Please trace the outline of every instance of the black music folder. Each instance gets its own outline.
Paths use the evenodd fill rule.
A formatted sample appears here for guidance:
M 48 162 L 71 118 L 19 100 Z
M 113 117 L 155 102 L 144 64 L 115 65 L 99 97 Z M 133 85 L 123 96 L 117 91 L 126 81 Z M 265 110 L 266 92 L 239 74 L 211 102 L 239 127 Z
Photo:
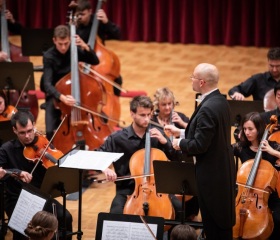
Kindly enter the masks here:
M 133 239 L 150 240 L 154 240 L 154 238 L 147 228 L 138 215 L 120 214 L 102 213 L 102 212 L 98 214 L 98 216 L 96 231 L 96 240 L 109 239 Z M 143 218 L 148 225 L 156 237 L 156 239 L 163 239 L 164 225 L 164 218 L 160 217 L 143 216 Z

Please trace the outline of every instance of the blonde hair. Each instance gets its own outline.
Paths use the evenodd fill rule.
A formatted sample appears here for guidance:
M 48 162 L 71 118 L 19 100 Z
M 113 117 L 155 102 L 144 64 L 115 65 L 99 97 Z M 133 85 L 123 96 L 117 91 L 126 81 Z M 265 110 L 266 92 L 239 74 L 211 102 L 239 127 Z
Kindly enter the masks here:
M 177 105 L 178 103 L 175 99 L 175 97 L 173 93 L 169 88 L 165 87 L 157 89 L 154 95 L 154 98 L 153 105 L 156 107 L 154 108 L 158 108 L 159 102 L 163 100 L 163 99 L 170 98 L 172 100 L 173 104 L 173 106 Z

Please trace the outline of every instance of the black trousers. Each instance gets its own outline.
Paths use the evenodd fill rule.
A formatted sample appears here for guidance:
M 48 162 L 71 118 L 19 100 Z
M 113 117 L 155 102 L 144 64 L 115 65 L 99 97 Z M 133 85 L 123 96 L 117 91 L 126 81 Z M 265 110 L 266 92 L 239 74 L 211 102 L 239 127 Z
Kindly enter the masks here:
M 60 110 L 55 108 L 54 103 L 54 99 L 50 97 L 47 97 L 46 100 L 46 111 L 45 115 L 46 133 L 47 139 L 50 140 L 53 135 L 55 131 L 58 127 L 61 121 L 61 112 Z

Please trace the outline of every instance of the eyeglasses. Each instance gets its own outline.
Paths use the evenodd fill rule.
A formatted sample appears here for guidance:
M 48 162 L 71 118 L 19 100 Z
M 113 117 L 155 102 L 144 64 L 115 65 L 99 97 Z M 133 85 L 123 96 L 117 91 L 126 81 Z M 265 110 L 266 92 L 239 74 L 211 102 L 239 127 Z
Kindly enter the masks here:
M 190 79 L 193 80 L 191 79 L 203 80 L 200 78 L 196 77 L 192 74 L 191 76 L 190 74 Z

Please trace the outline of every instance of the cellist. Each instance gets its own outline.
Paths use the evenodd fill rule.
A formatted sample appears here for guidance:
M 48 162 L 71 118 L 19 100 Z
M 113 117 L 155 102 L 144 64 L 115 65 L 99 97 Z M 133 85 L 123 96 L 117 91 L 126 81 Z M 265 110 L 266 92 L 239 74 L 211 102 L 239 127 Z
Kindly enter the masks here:
M 104 143 L 97 151 L 112 152 L 124 153 L 124 155 L 117 161 L 113 163 L 114 169 L 109 168 L 104 171 L 107 180 L 114 181 L 119 177 L 126 176 L 130 176 L 130 172 L 129 163 L 132 155 L 139 150 L 145 148 L 145 141 L 146 137 L 145 134 L 151 118 L 153 108 L 153 104 L 150 98 L 146 96 L 138 96 L 133 98 L 130 104 L 130 113 L 133 121 L 131 125 L 111 134 Z M 133 178 L 128 180 L 118 181 L 115 182 L 116 186 L 116 194 L 111 204 L 110 213 L 117 213 L 122 214 L 123 212 L 124 206 L 127 200 L 127 196 L 132 194 L 135 187 L 135 182 Z M 159 149 L 163 151 L 169 159 L 172 159 L 172 155 L 173 151 L 170 140 L 164 134 L 160 129 L 154 127 L 150 129 L 151 141 L 151 147 Z
M 240 135 L 240 141 L 233 145 L 234 155 L 238 157 L 241 161 L 243 163 L 250 159 L 254 159 L 257 151 L 261 142 L 260 142 L 265 130 L 265 125 L 259 113 L 255 112 L 250 113 L 246 114 L 241 123 L 242 129 Z M 264 140 L 262 144 L 262 159 L 270 162 L 278 172 L 280 169 L 280 144 L 276 142 L 272 141 Z M 276 240 L 280 239 L 280 199 L 278 196 L 277 192 L 273 192 L 269 197 L 268 206 L 272 212 L 273 222 L 274 220 L 274 228 L 269 240 Z
M 103 45 L 105 45 L 105 41 L 113 39 L 118 40 L 120 39 L 120 29 L 116 24 L 109 20 L 107 16 L 105 11 L 103 9 L 99 9 L 96 16 L 92 13 L 92 9 L 90 1 L 86 0 L 78 0 L 77 3 L 77 9 L 76 13 L 78 18 L 77 21 L 78 25 L 77 26 L 77 34 L 86 42 L 88 42 L 93 22 L 95 17 L 100 21 L 100 24 L 98 25 L 98 29 L 97 33 L 102 42 Z M 116 83 L 120 85 L 121 87 L 122 83 L 122 78 L 123 77 L 119 76 L 113 81 Z M 118 96 L 120 95 L 120 90 L 114 87 L 114 94 Z
M 55 108 L 54 104 L 54 100 L 62 101 L 65 104 L 72 107 L 75 103 L 75 99 L 70 95 L 64 95 L 57 91 L 55 84 L 64 76 L 70 72 L 70 61 L 71 55 L 70 46 L 71 42 L 70 37 L 70 32 L 68 26 L 60 25 L 55 28 L 53 38 L 54 46 L 49 49 L 44 53 L 43 58 L 43 75 L 41 80 L 43 84 L 46 95 L 46 112 L 45 116 L 46 130 L 47 138 L 50 140 L 54 132 L 60 123 L 61 111 Z M 78 60 L 84 62 L 95 65 L 99 63 L 99 61 L 94 51 L 76 34 L 76 44 L 78 47 Z

